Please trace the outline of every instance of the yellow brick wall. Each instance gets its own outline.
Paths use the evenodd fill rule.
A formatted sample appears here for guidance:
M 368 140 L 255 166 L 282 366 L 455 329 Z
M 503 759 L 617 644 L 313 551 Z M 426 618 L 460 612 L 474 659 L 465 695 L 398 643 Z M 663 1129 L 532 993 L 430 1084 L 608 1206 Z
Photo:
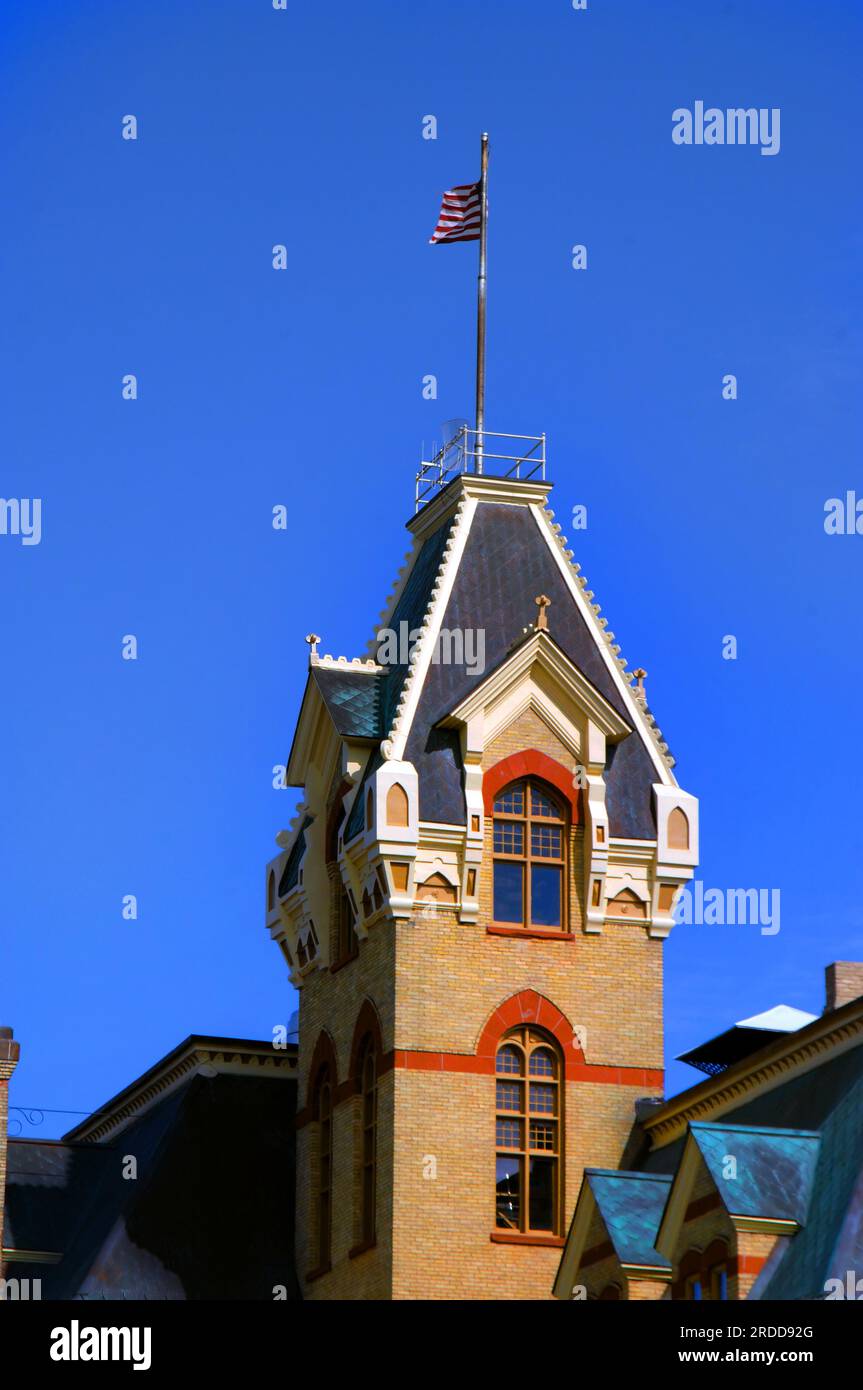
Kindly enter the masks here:
M 520 940 L 486 933 L 492 904 L 490 839 L 480 880 L 480 921 L 460 924 L 455 908 L 423 904 L 408 922 L 377 924 L 360 946 L 358 958 L 337 972 L 319 971 L 307 977 L 300 1013 L 299 1106 L 307 1105 L 307 1070 L 321 1028 L 328 1028 L 337 1051 L 339 1083 L 345 1080 L 357 1014 L 365 996 L 373 999 L 381 1020 L 384 1051 L 474 1054 L 478 1040 L 493 1010 L 518 991 L 533 990 L 549 999 L 573 1025 L 586 1029 L 586 1061 L 594 1065 L 662 1069 L 662 942 L 651 939 L 637 922 L 608 925 L 601 935 L 583 935 L 582 828 L 576 827 L 572 839 L 570 896 L 572 941 Z M 379 1088 L 377 1246 L 351 1260 L 346 1255 L 356 1241 L 355 1100 L 338 1105 L 334 1117 L 333 1269 L 304 1290 L 309 1298 L 520 1299 L 549 1297 L 561 1254 L 560 1248 L 494 1244 L 494 1076 L 398 1068 L 385 1074 Z M 635 1099 L 658 1088 L 581 1080 L 566 1083 L 564 1209 L 567 1227 L 586 1165 L 616 1167 L 633 1120 Z M 486 751 L 485 767 L 514 752 L 535 747 L 571 769 L 575 762 L 539 717 L 528 711 Z M 308 1247 L 313 1234 L 309 1175 L 315 1126 L 306 1126 L 298 1137 L 297 1245 L 300 1278 L 316 1262 Z

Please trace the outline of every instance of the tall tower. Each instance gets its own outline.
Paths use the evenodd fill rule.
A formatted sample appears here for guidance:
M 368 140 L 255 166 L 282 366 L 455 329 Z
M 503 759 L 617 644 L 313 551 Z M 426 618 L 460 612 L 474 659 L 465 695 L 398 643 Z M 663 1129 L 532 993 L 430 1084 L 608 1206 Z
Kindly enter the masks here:
M 697 864 L 697 801 L 678 787 L 666 745 L 624 663 L 547 506 L 549 483 L 463 473 L 431 495 L 408 526 L 414 540 L 367 660 L 321 657 L 312 641 L 309 674 L 289 761 L 288 782 L 305 789 L 298 817 L 267 870 L 267 925 L 300 991 L 296 1270 L 306 1298 L 548 1298 L 585 1166 L 617 1166 L 640 1098 L 663 1094 L 662 944 L 672 925 L 673 898 Z

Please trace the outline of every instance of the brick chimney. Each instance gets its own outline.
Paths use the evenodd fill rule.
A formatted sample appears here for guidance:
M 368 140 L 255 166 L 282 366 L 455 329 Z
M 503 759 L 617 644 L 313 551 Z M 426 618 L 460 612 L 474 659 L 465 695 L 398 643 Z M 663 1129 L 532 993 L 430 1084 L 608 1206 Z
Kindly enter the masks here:
M 835 962 L 828 965 L 825 970 L 826 994 L 825 1012 L 832 1011 L 863 995 L 863 962 Z
M 0 1027 L 0 1277 L 3 1276 L 2 1239 L 4 1223 L 8 1128 L 8 1082 L 18 1062 L 20 1054 L 20 1045 L 13 1040 L 13 1030 L 8 1027 Z

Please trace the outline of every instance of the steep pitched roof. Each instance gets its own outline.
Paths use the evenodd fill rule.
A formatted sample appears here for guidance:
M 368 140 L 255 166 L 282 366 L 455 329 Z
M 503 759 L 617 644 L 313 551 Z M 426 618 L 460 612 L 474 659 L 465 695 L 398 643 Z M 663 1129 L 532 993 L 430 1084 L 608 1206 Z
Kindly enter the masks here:
M 818 1157 L 820 1137 L 817 1132 L 730 1124 L 717 1125 L 692 1123 L 690 1132 L 727 1210 L 734 1215 L 792 1220 L 803 1226 L 805 1222 Z M 733 1172 L 727 1162 L 728 1155 L 734 1155 Z
M 378 739 L 383 737 L 380 694 L 382 681 L 380 673 L 335 668 L 313 664 L 310 668 L 310 677 L 318 688 L 337 731 L 343 738 Z
M 552 601 L 549 617 L 551 633 L 563 651 L 635 732 L 611 748 L 606 779 L 611 834 L 628 838 L 653 839 L 656 834 L 652 811 L 652 784 L 662 778 L 674 782 L 652 744 L 644 712 L 618 676 L 602 630 L 586 618 L 574 596 L 549 531 L 544 531 L 532 506 L 495 501 L 493 492 L 479 500 L 468 523 L 460 552 L 448 561 L 449 573 L 438 575 L 438 588 L 450 591 L 438 618 L 428 626 L 430 642 L 442 630 L 483 631 L 485 646 L 485 671 L 472 673 L 465 664 L 429 663 L 422 678 L 422 686 L 406 732 L 404 757 L 418 768 L 421 819 L 459 824 L 464 818 L 461 757 L 456 732 L 436 726 L 492 668 L 505 659 L 514 641 L 536 617 L 536 595 L 545 592 Z M 408 671 L 402 670 L 385 678 L 391 692 L 403 697 Z M 385 697 L 385 720 L 399 709 L 391 695 Z
M 595 1169 L 585 1169 L 585 1176 L 619 1260 L 623 1264 L 660 1267 L 668 1267 L 668 1261 L 654 1248 L 654 1241 L 671 1183 L 670 1175 Z

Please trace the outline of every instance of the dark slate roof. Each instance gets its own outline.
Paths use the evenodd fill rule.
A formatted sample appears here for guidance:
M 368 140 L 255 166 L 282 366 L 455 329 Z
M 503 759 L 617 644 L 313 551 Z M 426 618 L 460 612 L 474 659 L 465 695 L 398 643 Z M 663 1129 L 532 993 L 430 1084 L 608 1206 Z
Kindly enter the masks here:
M 386 735 L 381 723 L 380 697 L 381 675 L 377 673 L 332 669 L 312 665 L 310 675 L 320 692 L 339 735 L 346 738 L 369 739 L 381 739 Z
M 463 773 L 457 732 L 436 727 L 506 656 L 524 627 L 536 619 L 536 595 L 544 592 L 552 599 L 548 630 L 570 659 L 621 716 L 631 723 L 630 713 L 586 623 L 531 512 L 526 507 L 482 501 L 478 504 L 442 623 L 444 629 L 483 629 L 485 633 L 485 672 L 471 675 L 463 665 L 431 664 L 407 742 L 405 758 L 416 766 L 419 778 L 420 817 L 425 820 L 456 824 L 464 823 Z M 658 774 L 641 737 L 633 732 L 613 749 L 606 777 L 611 834 L 634 839 L 655 839 L 651 786 Z M 385 724 L 389 723 L 405 673 L 395 670 L 385 678 Z M 435 537 L 429 538 L 420 554 L 422 559 Z
M 43 1299 L 98 1298 L 121 1299 L 272 1299 L 274 1285 L 285 1284 L 289 1298 L 299 1296 L 293 1263 L 294 1105 L 286 1100 L 285 1083 L 295 1087 L 295 1079 L 221 1074 L 212 1078 L 194 1075 L 124 1129 L 114 1142 L 45 1144 L 10 1140 L 4 1244 L 12 1248 L 59 1252 L 63 1257 L 57 1265 L 9 1262 L 8 1275 L 41 1279 Z M 137 1158 L 137 1180 L 123 1178 L 124 1166 L 129 1155 Z
M 420 627 L 429 606 L 433 586 L 442 563 L 444 550 L 452 529 L 452 521 L 448 520 L 424 541 L 389 621 L 390 628 L 397 634 L 401 632 L 401 624 L 405 622 L 408 635 Z M 394 664 L 388 667 L 382 687 L 381 711 L 384 737 L 391 729 L 397 705 L 409 668 L 407 662 Z
M 690 1131 L 727 1210 L 734 1215 L 790 1220 L 805 1224 L 819 1149 L 818 1132 L 726 1124 L 691 1123 Z M 734 1173 L 727 1176 L 729 1154 L 735 1158 Z
M 585 1169 L 585 1176 L 617 1255 L 621 1263 L 669 1267 L 669 1262 L 653 1246 L 671 1184 L 671 1175 L 594 1169 Z
M 289 853 L 278 887 L 278 896 L 284 896 L 298 881 L 300 863 L 306 848 L 305 830 L 312 824 L 312 817 L 307 816 L 304 820 L 299 833 Z

